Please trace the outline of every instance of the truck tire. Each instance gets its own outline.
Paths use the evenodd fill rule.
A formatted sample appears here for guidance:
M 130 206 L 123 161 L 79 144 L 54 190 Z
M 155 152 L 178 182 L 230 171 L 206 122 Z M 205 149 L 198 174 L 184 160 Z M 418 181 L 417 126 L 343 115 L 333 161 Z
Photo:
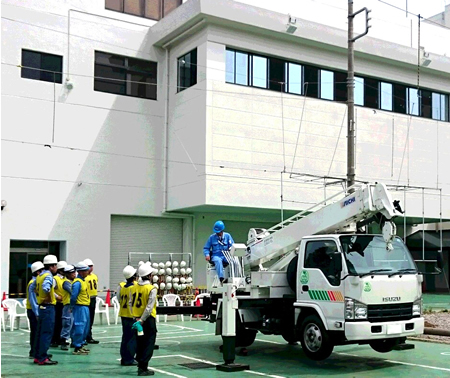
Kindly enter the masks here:
M 300 339 L 303 351 L 308 358 L 318 361 L 328 358 L 334 349 L 334 345 L 331 340 L 320 318 L 316 315 L 308 315 L 303 321 L 300 330 Z
M 391 351 L 401 342 L 401 338 L 391 338 L 389 339 L 377 340 L 372 342 L 369 344 L 372 348 L 374 350 L 380 353 L 387 353 Z
M 245 328 L 244 324 L 243 324 L 237 311 L 236 312 L 236 347 L 247 347 L 253 344 L 254 340 L 255 342 L 256 335 L 258 331 L 253 329 L 249 329 Z

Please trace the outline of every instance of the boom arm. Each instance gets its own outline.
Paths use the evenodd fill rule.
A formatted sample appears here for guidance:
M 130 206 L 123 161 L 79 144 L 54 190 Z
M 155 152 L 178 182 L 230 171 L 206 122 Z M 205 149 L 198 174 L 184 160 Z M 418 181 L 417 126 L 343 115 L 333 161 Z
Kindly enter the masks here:
M 247 253 L 244 259 L 245 264 L 255 267 L 263 263 L 279 257 L 295 249 L 303 236 L 334 233 L 344 229 L 354 223 L 366 220 L 380 213 L 386 222 L 383 228 L 383 235 L 389 249 L 396 230 L 395 224 L 390 220 L 401 214 L 395 210 L 390 194 L 384 184 L 362 184 L 351 187 L 354 191 L 346 196 L 341 200 L 336 201 L 336 197 L 342 196 L 342 192 L 290 218 L 268 230 L 258 229 L 250 229 L 249 234 Z M 319 205 L 323 205 L 318 211 L 313 210 Z M 334 198 L 335 202 L 323 206 Z

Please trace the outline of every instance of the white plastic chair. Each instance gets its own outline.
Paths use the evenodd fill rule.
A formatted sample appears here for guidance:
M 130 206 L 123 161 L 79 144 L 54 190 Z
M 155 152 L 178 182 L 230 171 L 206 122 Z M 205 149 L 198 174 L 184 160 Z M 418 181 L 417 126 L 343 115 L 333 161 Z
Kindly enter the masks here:
M 115 323 L 117 326 L 118 322 L 120 308 L 120 304 L 117 298 L 118 297 L 113 297 L 111 301 L 114 307 L 114 311 Z
M 164 306 L 176 306 L 177 301 L 178 301 L 180 306 L 183 306 L 183 303 L 180 298 L 179 295 L 173 294 L 166 294 L 162 296 Z M 181 314 L 177 314 L 181 316 L 181 319 L 184 323 L 184 316 Z M 164 315 L 164 321 L 167 322 L 167 315 L 168 314 Z
M 95 313 L 98 314 L 96 313 L 100 314 L 101 323 L 102 325 L 103 315 L 104 313 L 106 316 L 107 321 L 108 325 L 110 325 L 109 314 L 109 306 L 105 305 L 105 301 L 102 299 L 98 297 L 96 297 L 96 302 Z
M 4 307 L 8 308 L 8 315 L 10 323 L 10 330 L 13 331 L 15 327 L 15 323 L 16 319 L 19 319 L 17 327 L 19 330 L 20 326 L 20 320 L 23 316 L 27 320 L 28 330 L 30 330 L 30 326 L 26 311 L 26 300 L 24 301 L 25 305 L 21 304 L 18 300 L 14 299 L 5 299 L 2 303 Z M 24 312 L 17 313 L 17 307 L 21 308 L 19 309 L 24 309 Z
M 208 297 L 210 297 L 210 294 L 208 293 L 201 293 L 203 294 L 198 294 L 195 298 L 195 299 L 191 301 L 191 306 L 195 306 L 198 299 L 199 301 L 200 299 L 200 305 L 204 304 L 203 303 L 203 298 Z M 192 321 L 192 317 L 193 315 L 191 313 L 190 317 L 190 321 Z M 197 319 L 200 319 L 198 316 Z
M 2 308 L 0 308 L 0 318 L 1 326 L 4 332 L 5 330 L 6 332 L 5 324 L 4 313 L 4 309 Z

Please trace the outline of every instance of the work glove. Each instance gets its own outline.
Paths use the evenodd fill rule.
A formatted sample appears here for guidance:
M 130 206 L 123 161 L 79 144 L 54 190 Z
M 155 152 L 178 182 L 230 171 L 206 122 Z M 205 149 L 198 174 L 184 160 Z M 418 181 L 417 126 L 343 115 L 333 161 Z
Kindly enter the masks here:
M 143 329 L 142 325 L 140 321 L 136 321 L 132 326 L 132 329 L 135 329 L 137 332 L 138 336 L 140 336 L 144 335 Z

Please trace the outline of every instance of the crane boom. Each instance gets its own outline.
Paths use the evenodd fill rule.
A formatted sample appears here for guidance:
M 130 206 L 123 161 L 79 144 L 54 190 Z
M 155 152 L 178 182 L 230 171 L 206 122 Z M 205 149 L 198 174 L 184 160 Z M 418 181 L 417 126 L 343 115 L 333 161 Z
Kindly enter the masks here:
M 311 208 L 304 211 L 267 230 L 263 229 L 250 229 L 247 245 L 247 253 L 243 261 L 247 266 L 254 267 L 280 257 L 293 250 L 298 246 L 302 237 L 310 235 L 333 233 L 341 231 L 355 223 L 369 219 L 378 214 L 386 221 L 382 231 L 389 250 L 391 241 L 395 235 L 395 225 L 391 220 L 401 214 L 395 210 L 390 194 L 384 184 L 377 183 L 375 184 L 357 184 Z M 319 210 L 309 213 L 319 205 L 322 206 Z M 345 198 L 338 200 L 337 196 L 342 198 L 343 193 Z

